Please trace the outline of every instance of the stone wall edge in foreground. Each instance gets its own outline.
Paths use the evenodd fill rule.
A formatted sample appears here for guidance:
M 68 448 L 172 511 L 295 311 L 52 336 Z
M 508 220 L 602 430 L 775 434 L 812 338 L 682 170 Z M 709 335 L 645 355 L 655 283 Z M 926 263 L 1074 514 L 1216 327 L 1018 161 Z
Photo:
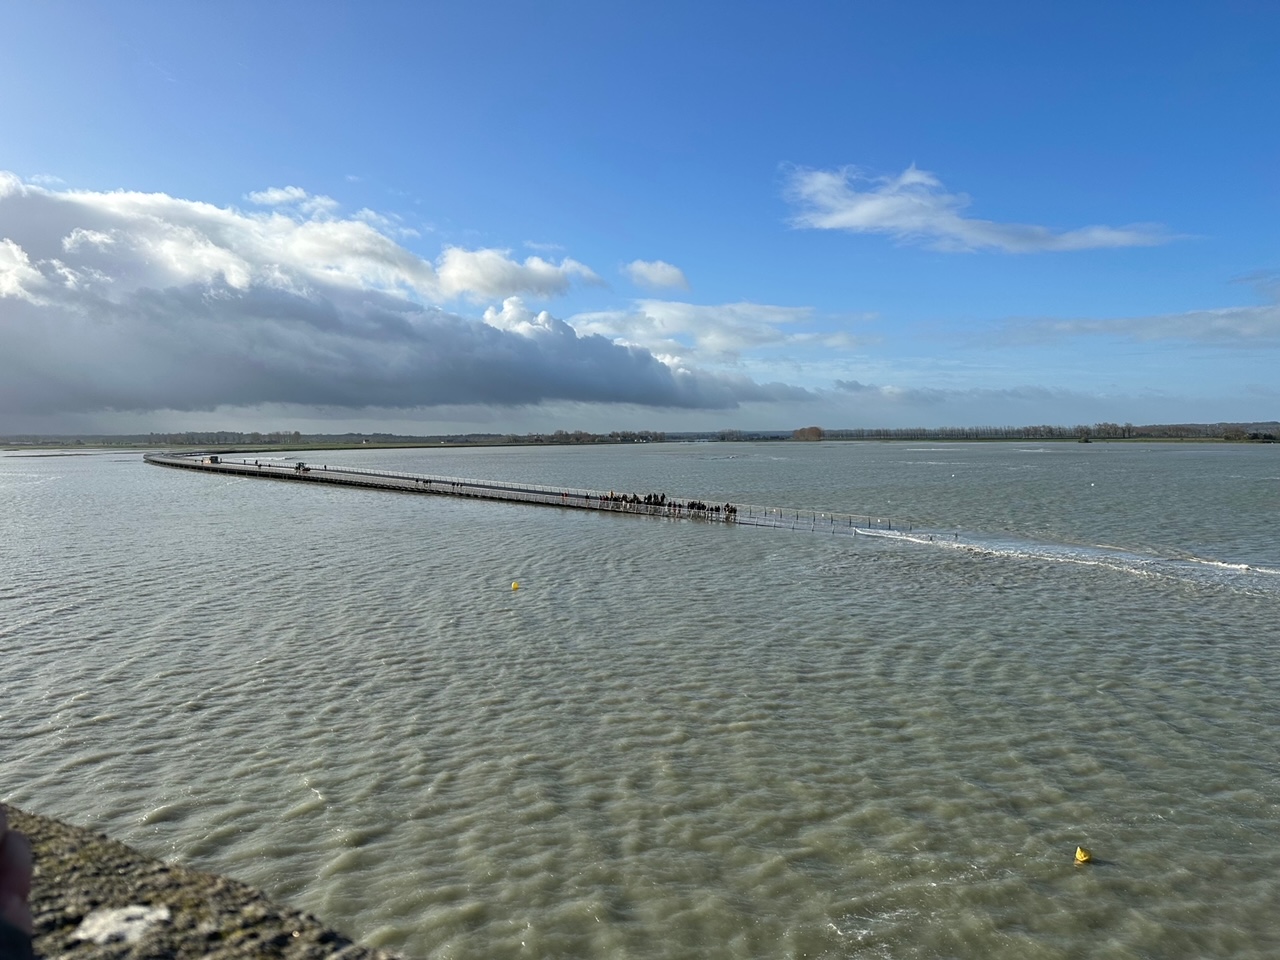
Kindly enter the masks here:
M 216 958 L 271 957 L 293 960 L 340 957 L 344 960 L 397 960 L 394 953 L 362 946 L 308 914 L 270 901 L 263 892 L 235 880 L 158 860 L 93 831 L 3 805 L 11 827 L 26 834 L 34 848 L 35 868 L 30 899 L 35 928 L 34 947 L 36 957 L 78 960 L 139 960 L 146 958 Z

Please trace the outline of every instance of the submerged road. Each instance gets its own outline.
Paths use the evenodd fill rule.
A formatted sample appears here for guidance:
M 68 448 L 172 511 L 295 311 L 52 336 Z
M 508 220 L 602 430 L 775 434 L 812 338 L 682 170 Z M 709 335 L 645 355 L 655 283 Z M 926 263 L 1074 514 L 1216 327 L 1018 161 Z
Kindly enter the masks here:
M 144 461 L 156 465 L 262 479 L 326 484 L 440 496 L 450 496 L 667 518 L 774 528 L 796 529 L 835 534 L 899 534 L 911 528 L 888 518 L 729 503 L 709 504 L 695 498 L 672 498 L 662 494 L 641 495 L 429 475 L 292 461 L 249 459 L 245 455 L 152 453 L 144 455 Z

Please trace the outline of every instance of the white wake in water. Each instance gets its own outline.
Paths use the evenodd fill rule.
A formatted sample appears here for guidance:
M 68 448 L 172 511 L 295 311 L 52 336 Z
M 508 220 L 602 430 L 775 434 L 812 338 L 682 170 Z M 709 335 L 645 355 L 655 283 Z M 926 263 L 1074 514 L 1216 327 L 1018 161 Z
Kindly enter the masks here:
M 1280 595 L 1280 569 L 1192 556 L 1177 557 L 1140 553 L 1117 546 L 1065 544 L 983 534 L 918 530 L 902 531 L 858 528 L 856 536 L 868 536 L 1012 559 L 1073 564 L 1100 567 L 1131 575 L 1175 580 L 1197 585 L 1241 590 L 1259 594 Z

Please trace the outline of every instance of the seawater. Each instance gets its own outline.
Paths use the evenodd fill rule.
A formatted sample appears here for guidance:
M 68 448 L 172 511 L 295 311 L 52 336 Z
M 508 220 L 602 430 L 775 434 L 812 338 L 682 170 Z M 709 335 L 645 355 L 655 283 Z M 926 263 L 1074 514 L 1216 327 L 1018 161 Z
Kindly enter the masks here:
M 151 854 L 248 881 L 366 941 L 418 958 L 617 957 L 1146 958 L 1273 957 L 1280 953 L 1280 746 L 1280 629 L 1280 447 L 1185 444 L 975 444 L 775 443 L 315 452 L 306 461 L 894 517 L 895 538 L 762 529 L 233 478 L 146 466 L 137 454 L 0 458 L 0 788 L 5 801 L 106 832 Z M 1092 848 L 1097 864 L 1074 866 L 1076 844 Z

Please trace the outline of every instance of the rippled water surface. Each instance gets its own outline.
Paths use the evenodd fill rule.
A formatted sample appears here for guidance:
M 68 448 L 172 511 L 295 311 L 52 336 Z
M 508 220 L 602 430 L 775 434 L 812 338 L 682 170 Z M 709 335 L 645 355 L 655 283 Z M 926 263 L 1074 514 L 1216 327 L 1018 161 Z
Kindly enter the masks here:
M 982 958 L 1275 957 L 1280 950 L 1280 750 L 1274 730 L 1280 715 L 1280 449 L 1273 446 L 782 443 L 326 452 L 305 459 L 441 475 L 668 494 L 892 518 L 903 539 L 725 526 L 214 476 L 148 466 L 135 454 L 0 458 L 0 795 L 22 807 L 100 829 L 148 852 L 252 882 L 366 941 L 419 957 L 785 957 Z M 1076 844 L 1092 847 L 1097 864 L 1073 866 Z

